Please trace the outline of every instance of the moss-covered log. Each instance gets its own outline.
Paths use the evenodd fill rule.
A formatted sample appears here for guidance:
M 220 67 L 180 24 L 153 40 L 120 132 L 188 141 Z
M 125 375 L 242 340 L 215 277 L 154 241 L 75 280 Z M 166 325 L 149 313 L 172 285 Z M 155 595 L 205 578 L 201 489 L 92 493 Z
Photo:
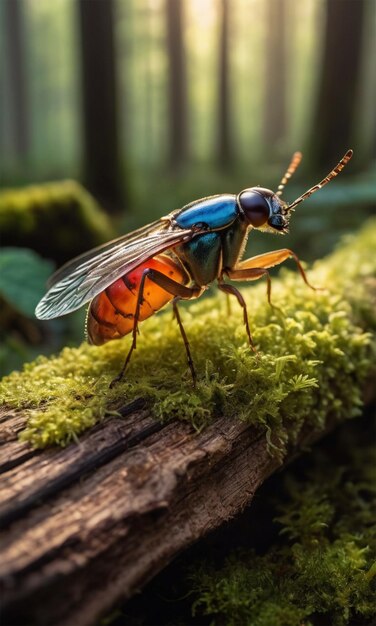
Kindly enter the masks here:
M 28 186 L 23 188 L 6 189 L 0 192 L 0 228 L 2 245 L 33 249 L 44 257 L 56 260 L 60 264 L 88 249 L 100 244 L 114 236 L 113 231 L 105 214 L 93 197 L 78 183 L 70 180 Z
M 374 394 L 368 382 L 374 372 L 375 287 L 376 261 L 373 250 L 376 238 L 376 223 L 372 223 L 309 273 L 311 281 L 327 289 L 312 294 L 292 273 L 274 283 L 274 301 L 284 313 L 268 308 L 262 287 L 243 290 L 252 307 L 251 321 L 259 351 L 258 358 L 247 348 L 240 313 L 226 317 L 226 302 L 217 296 L 191 306 L 184 315 L 200 380 L 195 391 L 184 374 L 184 355 L 169 312 L 142 325 L 139 346 L 126 380 L 110 391 L 108 386 L 123 358 L 122 346 L 128 339 L 98 348 L 67 349 L 55 359 L 40 359 L 4 380 L 0 392 L 4 404 L 1 428 L 0 469 L 2 473 L 0 517 L 4 530 L 0 567 L 3 587 L 2 596 L 6 623 L 90 624 L 120 600 L 131 595 L 185 547 L 242 509 L 268 475 L 339 421 L 358 414 L 366 393 Z M 54 443 L 71 444 L 63 448 L 36 449 Z

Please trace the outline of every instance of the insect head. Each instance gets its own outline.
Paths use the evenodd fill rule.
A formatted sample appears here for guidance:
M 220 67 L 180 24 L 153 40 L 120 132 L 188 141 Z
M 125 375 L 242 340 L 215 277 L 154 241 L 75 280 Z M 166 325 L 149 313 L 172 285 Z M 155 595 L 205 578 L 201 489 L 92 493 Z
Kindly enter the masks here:
M 315 192 L 320 189 L 334 178 L 341 171 L 352 156 L 353 150 L 348 150 L 337 166 L 319 183 L 305 192 L 290 204 L 281 199 L 282 192 L 286 184 L 300 163 L 302 156 L 300 152 L 294 153 L 293 157 L 288 169 L 283 177 L 276 193 L 271 190 L 260 187 L 254 187 L 241 191 L 237 197 L 237 203 L 248 225 L 254 228 L 282 233 L 288 232 L 289 220 L 291 213 L 295 207 Z

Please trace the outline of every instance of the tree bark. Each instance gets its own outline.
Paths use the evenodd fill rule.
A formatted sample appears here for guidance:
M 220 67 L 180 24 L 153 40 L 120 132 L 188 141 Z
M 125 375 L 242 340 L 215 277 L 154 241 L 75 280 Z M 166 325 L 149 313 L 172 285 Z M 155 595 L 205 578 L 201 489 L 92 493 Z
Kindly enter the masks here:
M 326 21 L 321 70 L 316 107 L 312 127 L 312 154 L 313 164 L 318 169 L 326 170 L 338 161 L 338 156 L 346 151 L 352 144 L 361 68 L 362 39 L 365 9 L 365 0 L 326 0 Z M 353 173 L 356 162 L 352 166 Z
M 182 550 L 239 512 L 251 501 L 256 490 L 283 462 L 268 453 L 264 431 L 239 421 L 220 418 L 198 435 L 188 423 L 163 424 L 153 420 L 140 399 L 122 408 L 122 416 L 106 420 L 82 437 L 78 445 L 37 451 L 18 441 L 16 436 L 26 421 L 21 412 L 0 415 L 0 472 L 2 476 L 0 495 L 0 526 L 4 529 L 0 557 L 0 572 L 3 621 L 8 626 L 15 624 L 67 626 L 93 624 L 116 605 L 136 592 Z M 301 448 L 319 438 L 324 433 L 305 429 L 295 446 L 289 449 L 284 462 L 288 462 Z
M 114 31 L 114 0 L 79 0 L 79 10 L 81 38 L 83 106 L 84 152 L 85 182 L 92 193 L 110 210 L 117 210 L 121 204 L 122 197 L 117 121 L 117 94 Z
M 187 108 L 186 75 L 185 53 L 183 39 L 183 27 L 182 0 L 166 0 L 167 42 L 167 46 L 169 66 L 169 101 L 170 123 L 170 153 L 169 157 L 170 165 L 173 170 L 178 170 L 183 165 L 187 158 L 188 154 L 187 123 Z

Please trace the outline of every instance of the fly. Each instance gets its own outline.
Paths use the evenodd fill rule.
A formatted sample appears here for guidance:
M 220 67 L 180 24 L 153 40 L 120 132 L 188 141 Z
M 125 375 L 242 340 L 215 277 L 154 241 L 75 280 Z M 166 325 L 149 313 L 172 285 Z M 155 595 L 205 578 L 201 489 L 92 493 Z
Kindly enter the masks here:
M 243 310 L 245 327 L 250 346 L 254 351 L 254 344 L 250 330 L 245 300 L 237 288 L 225 281 L 253 281 L 265 277 L 267 281 L 267 297 L 271 304 L 271 280 L 268 270 L 290 258 L 294 260 L 305 283 L 312 288 L 299 259 L 292 250 L 285 248 L 241 260 L 249 232 L 253 229 L 282 234 L 288 233 L 290 215 L 294 208 L 336 177 L 352 157 L 353 151 L 349 150 L 325 178 L 289 204 L 281 198 L 284 187 L 300 163 L 302 155 L 296 152 L 276 192 L 260 187 L 247 188 L 238 194 L 221 194 L 197 200 L 146 226 L 83 254 L 64 265 L 50 278 L 48 291 L 36 308 L 36 317 L 45 320 L 68 314 L 90 301 L 87 315 L 86 328 L 89 343 L 99 345 L 132 333 L 132 342 L 123 366 L 118 376 L 112 381 L 111 386 L 122 378 L 136 346 L 138 329 L 138 324 L 172 301 L 174 313 L 184 342 L 188 363 L 194 383 L 196 374 L 189 344 L 178 309 L 178 301 L 198 298 L 211 282 L 216 281 L 220 290 L 236 298 Z

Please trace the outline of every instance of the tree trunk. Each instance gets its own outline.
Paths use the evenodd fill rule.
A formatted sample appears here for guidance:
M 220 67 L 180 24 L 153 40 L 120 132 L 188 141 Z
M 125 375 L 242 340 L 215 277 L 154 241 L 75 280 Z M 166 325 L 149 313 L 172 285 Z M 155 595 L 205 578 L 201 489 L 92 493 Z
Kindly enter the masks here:
M 265 41 L 265 76 L 264 107 L 264 144 L 266 155 L 275 154 L 280 141 L 284 139 L 287 127 L 286 112 L 286 21 L 285 17 L 286 7 L 285 0 L 268 0 L 266 5 L 267 35 Z
M 219 80 L 218 103 L 218 122 L 219 126 L 218 131 L 219 142 L 218 147 L 218 160 L 220 165 L 226 168 L 230 164 L 233 155 L 231 141 L 230 106 L 229 69 L 229 0 L 221 0 L 221 19 L 219 49 Z
M 4 5 L 5 29 L 7 37 L 8 78 L 10 87 L 10 99 L 12 127 L 12 135 L 16 156 L 22 159 L 26 157 L 29 149 L 29 144 L 30 138 L 28 118 L 28 99 L 27 84 L 25 66 L 25 40 L 23 24 L 22 5 L 20 0 L 4 0 Z
M 338 161 L 338 156 L 344 153 L 352 144 L 361 66 L 362 37 L 365 8 L 365 0 L 326 0 L 326 21 L 321 70 L 316 109 L 312 126 L 312 159 L 316 168 L 325 171 Z M 355 161 L 350 171 L 357 166 Z
M 169 102 L 170 124 L 170 152 L 169 159 L 171 168 L 177 170 L 184 164 L 188 156 L 187 125 L 187 105 L 185 56 L 183 38 L 183 27 L 182 0 L 166 0 L 167 40 L 167 45 L 169 65 Z
M 79 9 L 81 38 L 83 102 L 84 152 L 85 182 L 92 193 L 110 210 L 117 210 L 121 204 L 122 192 L 120 178 L 120 170 L 117 119 L 117 105 L 114 30 L 114 0 L 79 0 Z

